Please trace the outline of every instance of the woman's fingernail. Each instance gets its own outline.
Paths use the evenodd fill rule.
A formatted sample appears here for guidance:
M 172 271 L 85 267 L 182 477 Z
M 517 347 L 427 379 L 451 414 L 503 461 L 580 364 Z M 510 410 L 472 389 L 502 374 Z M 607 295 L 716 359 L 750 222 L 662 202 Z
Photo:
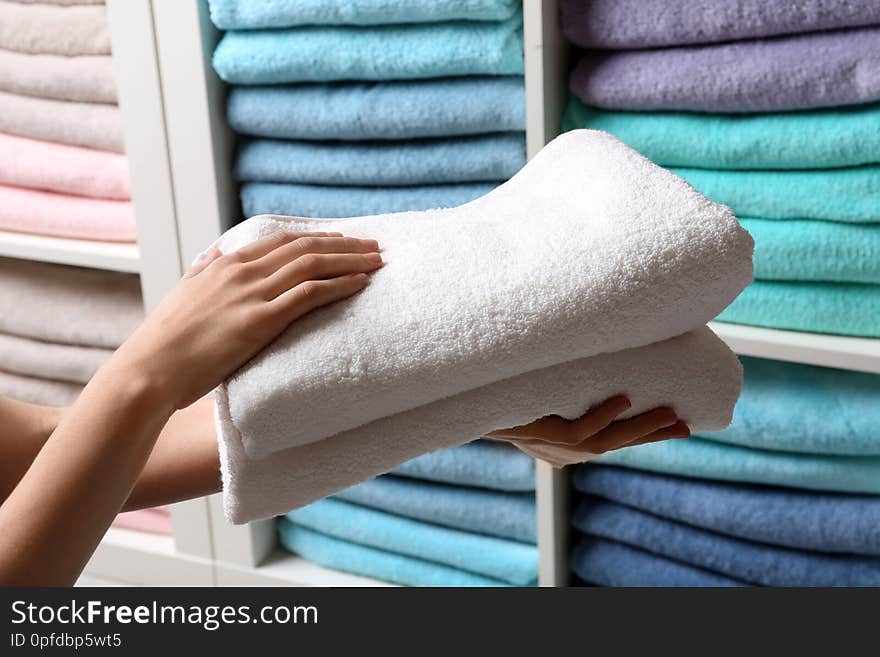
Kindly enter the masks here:
M 382 261 L 381 255 L 378 253 L 369 253 L 365 256 L 367 260 L 372 263 L 377 264 L 381 263 Z

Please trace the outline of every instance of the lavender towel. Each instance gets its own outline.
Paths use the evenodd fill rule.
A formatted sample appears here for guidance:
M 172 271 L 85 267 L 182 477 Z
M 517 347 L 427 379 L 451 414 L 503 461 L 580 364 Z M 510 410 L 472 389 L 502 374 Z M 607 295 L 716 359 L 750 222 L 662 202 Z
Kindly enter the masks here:
M 585 104 L 608 109 L 649 110 L 678 110 L 714 112 L 748 112 L 793 110 L 871 102 L 880 98 L 880 26 L 696 47 L 681 47 L 653 50 L 610 52 L 590 51 L 577 64 L 571 78 L 571 89 Z
M 561 0 L 563 29 L 568 39 L 581 47 L 595 49 L 629 49 L 719 42 L 869 25 L 880 23 L 880 4 L 875 0 L 747 0 Z

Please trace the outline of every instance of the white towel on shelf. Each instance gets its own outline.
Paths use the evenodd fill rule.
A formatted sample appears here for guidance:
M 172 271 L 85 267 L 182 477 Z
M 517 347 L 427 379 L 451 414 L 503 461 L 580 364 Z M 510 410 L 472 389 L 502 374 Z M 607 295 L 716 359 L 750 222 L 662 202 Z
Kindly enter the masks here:
M 79 5 L 70 3 L 66 6 L 38 3 L 24 3 L 0 0 L 0 48 L 25 53 L 73 56 L 80 55 L 109 55 L 111 51 L 110 33 L 105 6 L 90 4 Z
M 229 252 L 275 230 L 335 230 L 380 241 L 386 263 L 363 292 L 349 300 L 314 312 L 296 323 L 221 387 L 221 412 L 238 430 L 246 453 L 253 458 L 316 441 L 469 390 L 560 363 L 657 342 L 700 327 L 726 307 L 752 279 L 752 241 L 728 208 L 710 202 L 677 176 L 657 166 L 605 132 L 579 130 L 559 136 L 508 182 L 482 198 L 457 208 L 329 221 L 259 216 L 234 227 L 216 242 L 221 251 Z
M 219 389 L 216 408 L 226 518 L 237 523 L 284 513 L 391 470 L 407 460 L 435 450 L 456 446 L 496 429 L 523 424 L 550 413 L 569 418 L 579 417 L 587 408 L 621 392 L 631 397 L 630 415 L 671 404 L 694 431 L 718 430 L 728 424 L 741 387 L 742 371 L 736 356 L 706 327 L 651 345 L 569 362 L 475 389 L 347 431 L 331 438 L 276 453 L 264 459 L 251 459 L 245 454 L 238 431 L 229 418 L 224 389 Z

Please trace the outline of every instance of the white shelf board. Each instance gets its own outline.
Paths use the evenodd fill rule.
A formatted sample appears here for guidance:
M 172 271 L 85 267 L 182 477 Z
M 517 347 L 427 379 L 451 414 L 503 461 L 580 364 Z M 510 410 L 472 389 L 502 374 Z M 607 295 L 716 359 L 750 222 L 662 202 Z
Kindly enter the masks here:
M 175 550 L 174 537 L 110 527 L 84 571 L 84 575 L 103 580 L 110 580 L 121 583 L 151 586 L 176 585 L 210 586 L 214 584 L 213 564 L 210 559 L 183 554 Z
M 0 256 L 108 270 L 137 273 L 141 270 L 139 250 L 136 244 L 91 241 L 0 231 Z
M 737 354 L 827 367 L 876 373 L 880 373 L 880 339 L 861 338 L 772 329 L 718 322 L 712 322 L 709 327 Z
M 382 581 L 325 568 L 278 548 L 258 567 L 249 567 L 222 562 L 216 562 L 216 577 L 218 586 L 303 586 L 326 587 L 388 587 L 397 585 Z

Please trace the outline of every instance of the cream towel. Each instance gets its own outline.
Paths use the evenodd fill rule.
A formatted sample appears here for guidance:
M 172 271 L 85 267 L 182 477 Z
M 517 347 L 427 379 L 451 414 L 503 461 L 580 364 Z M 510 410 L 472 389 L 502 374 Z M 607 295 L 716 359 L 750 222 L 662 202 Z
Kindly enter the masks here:
M 113 353 L 112 349 L 79 346 L 35 340 L 23 337 L 0 333 L 0 364 L 7 373 L 82 384 L 87 383 L 98 369 Z
M 0 395 L 28 403 L 59 407 L 73 404 L 84 386 L 80 384 L 24 376 L 10 373 L 0 370 Z
M 98 5 L 82 5 L 56 6 L 33 3 L 21 3 L 2 0 L 0 4 L 0 48 L 24 53 L 68 55 L 109 55 L 111 51 L 110 35 L 105 6 Z
M 83 102 L 116 103 L 117 99 L 114 65 L 111 56 L 64 56 L 45 54 L 26 54 L 0 49 L 0 90 L 43 98 Z

